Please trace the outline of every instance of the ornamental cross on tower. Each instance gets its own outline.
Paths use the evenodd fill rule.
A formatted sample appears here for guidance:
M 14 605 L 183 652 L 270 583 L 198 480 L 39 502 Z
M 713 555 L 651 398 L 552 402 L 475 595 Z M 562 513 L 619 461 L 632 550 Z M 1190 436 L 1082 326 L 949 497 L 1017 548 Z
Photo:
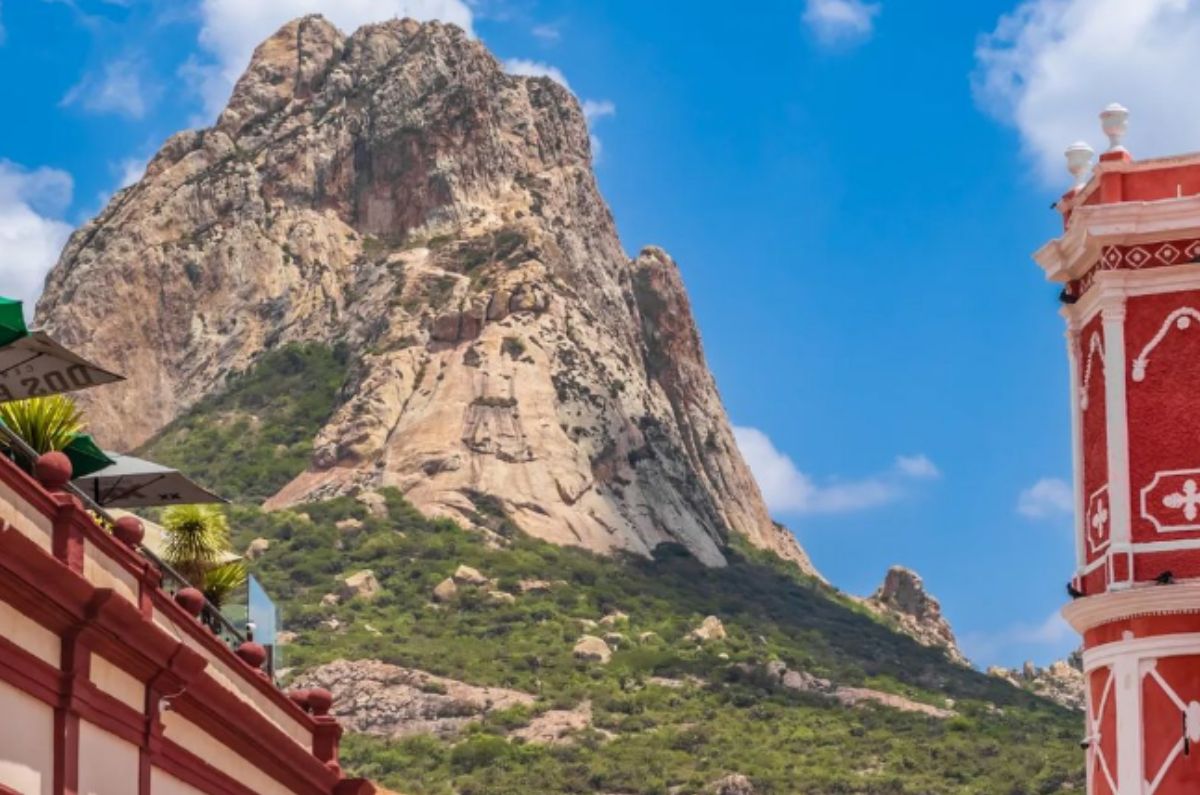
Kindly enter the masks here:
M 1076 558 L 1063 615 L 1083 637 L 1088 706 L 1085 746 L 1088 795 L 1180 795 L 1200 793 L 1200 671 L 1200 332 L 1200 240 L 1200 153 L 1136 161 L 1124 146 L 1130 112 L 1112 103 L 1099 116 L 1109 147 L 1096 159 L 1094 149 L 1081 140 L 1066 148 L 1066 165 L 1074 183 L 1055 205 L 1063 219 L 1063 233 L 1034 254 L 1049 279 L 1061 285 L 1062 316 L 1066 322 L 1075 513 Z

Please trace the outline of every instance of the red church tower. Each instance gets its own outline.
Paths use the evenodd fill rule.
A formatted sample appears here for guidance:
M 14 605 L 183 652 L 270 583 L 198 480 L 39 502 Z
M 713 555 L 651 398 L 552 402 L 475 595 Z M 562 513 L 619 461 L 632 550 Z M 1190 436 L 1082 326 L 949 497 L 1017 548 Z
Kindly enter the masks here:
M 1078 183 L 1057 205 L 1064 219 L 1064 233 L 1035 253 L 1035 259 L 1052 281 L 1061 283 L 1070 367 L 1077 563 L 1064 616 L 1083 635 L 1088 704 L 1085 737 L 1089 795 L 1179 795 L 1200 793 L 1200 154 L 1135 161 L 1122 145 L 1128 112 L 1114 104 L 1100 115 L 1111 144 L 1088 177 L 1092 151 L 1083 143 L 1067 149 L 1068 164 Z

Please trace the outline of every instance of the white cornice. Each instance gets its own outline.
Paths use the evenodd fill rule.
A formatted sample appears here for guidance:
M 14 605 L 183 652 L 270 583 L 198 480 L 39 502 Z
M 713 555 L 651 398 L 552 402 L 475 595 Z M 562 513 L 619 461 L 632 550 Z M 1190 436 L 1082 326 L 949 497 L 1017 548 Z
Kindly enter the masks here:
M 1050 281 L 1063 282 L 1079 277 L 1098 260 L 1102 247 L 1111 244 L 1131 244 L 1150 239 L 1161 239 L 1165 233 L 1175 237 L 1200 236 L 1200 195 L 1153 201 L 1090 205 L 1075 207 L 1065 234 L 1047 243 L 1034 254 L 1034 258 Z
M 1150 268 L 1139 270 L 1108 270 L 1098 272 L 1092 285 L 1075 304 L 1064 306 L 1063 312 L 1072 326 L 1078 330 L 1087 324 L 1103 306 L 1121 298 L 1200 289 L 1200 264 L 1185 264 Z
M 1064 606 L 1061 614 L 1079 634 L 1106 623 L 1137 616 L 1200 613 L 1200 581 L 1167 585 L 1150 585 L 1078 599 Z

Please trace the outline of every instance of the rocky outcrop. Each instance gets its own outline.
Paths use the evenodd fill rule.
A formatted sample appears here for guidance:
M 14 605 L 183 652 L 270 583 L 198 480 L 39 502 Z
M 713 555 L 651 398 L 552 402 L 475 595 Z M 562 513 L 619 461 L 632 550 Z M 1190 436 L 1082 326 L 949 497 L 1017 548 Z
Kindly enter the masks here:
M 713 783 L 707 790 L 714 795 L 755 795 L 756 791 L 749 778 L 740 774 L 730 774 Z
M 317 436 L 310 467 L 269 502 L 274 506 L 395 486 L 423 511 L 479 525 L 497 509 L 533 536 L 603 552 L 623 550 L 648 556 L 662 542 L 680 543 L 706 564 L 721 565 L 730 532 L 813 569 L 790 533 L 774 525 L 736 444 L 702 349 L 679 269 L 664 251 L 652 247 L 629 259 L 593 178 L 588 128 L 576 98 L 550 79 L 508 76 L 484 46 L 453 26 L 400 19 L 364 27 L 348 37 L 318 16 L 292 21 L 259 47 L 215 127 L 176 134 L 152 159 L 141 182 L 117 193 L 99 216 L 72 236 L 38 304 L 37 322 L 64 343 L 129 377 L 122 385 L 83 394 L 93 426 L 111 448 L 131 449 L 270 349 L 295 341 L 342 343 L 352 351 L 352 372 L 340 406 Z
M 573 648 L 573 656 L 579 660 L 593 661 L 605 664 L 611 660 L 612 651 L 606 641 L 601 638 L 589 635 L 584 635 L 578 640 Z
M 380 585 L 372 570 L 362 570 L 348 576 L 342 580 L 337 596 L 343 601 L 348 601 L 352 599 L 373 600 L 380 592 Z
M 943 649 L 951 660 L 964 665 L 968 662 L 959 649 L 951 626 L 942 614 L 939 601 L 926 591 L 921 577 L 913 571 L 901 566 L 893 566 L 888 572 L 882 584 L 871 597 L 861 601 L 865 606 L 896 624 L 899 629 L 923 645 Z
M 956 714 L 953 710 L 924 703 L 896 694 L 868 688 L 839 686 L 828 680 L 801 670 L 791 669 L 783 662 L 776 660 L 768 663 L 764 670 L 768 677 L 789 690 L 812 693 L 829 697 L 849 707 L 868 705 L 877 705 L 904 712 L 918 713 L 940 719 L 952 717 Z M 739 664 L 738 669 L 751 674 L 755 670 L 753 666 Z
M 726 639 L 727 632 L 721 620 L 715 616 L 708 616 L 694 629 L 689 633 L 688 637 L 701 643 L 716 640 Z
M 988 667 L 987 674 L 1002 679 L 1017 687 L 1027 690 L 1067 708 L 1083 711 L 1086 707 L 1086 682 L 1079 655 L 1075 655 L 1068 660 L 1055 662 L 1044 668 L 1037 667 L 1031 662 L 1026 662 L 1020 670 L 1009 669 L 997 666 Z
M 493 711 L 532 705 L 535 699 L 532 695 L 504 688 L 472 686 L 453 680 L 372 660 L 349 661 L 337 660 L 304 673 L 293 683 L 300 688 L 324 687 L 334 695 L 333 713 L 347 730 L 387 737 L 400 737 L 417 734 L 433 734 L 443 737 L 453 737 L 469 723 L 476 721 Z
M 434 601 L 441 603 L 446 603 L 451 602 L 458 597 L 458 588 L 454 580 L 448 577 L 439 583 L 433 590 L 432 594 Z

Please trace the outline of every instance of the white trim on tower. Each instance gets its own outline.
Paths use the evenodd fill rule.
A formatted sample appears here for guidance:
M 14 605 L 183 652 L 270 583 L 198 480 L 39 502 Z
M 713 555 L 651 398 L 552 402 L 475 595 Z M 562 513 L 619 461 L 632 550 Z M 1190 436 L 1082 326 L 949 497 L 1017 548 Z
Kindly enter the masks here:
M 1132 513 L 1130 501 L 1130 482 L 1128 456 L 1128 440 L 1125 373 L 1126 361 L 1124 326 L 1126 311 L 1124 295 L 1106 292 L 1101 311 L 1104 332 L 1106 424 L 1110 522 L 1110 539 L 1115 547 L 1130 543 Z M 1110 588 L 1127 587 L 1127 583 L 1110 583 Z
M 1078 357 L 1078 349 L 1079 331 L 1064 312 L 1067 323 L 1066 341 L 1068 352 L 1071 404 L 1070 412 L 1073 478 L 1074 516 L 1077 574 L 1081 573 L 1086 564 L 1086 555 L 1083 484 L 1083 447 L 1081 417 L 1081 401 L 1074 396 L 1081 390 Z

